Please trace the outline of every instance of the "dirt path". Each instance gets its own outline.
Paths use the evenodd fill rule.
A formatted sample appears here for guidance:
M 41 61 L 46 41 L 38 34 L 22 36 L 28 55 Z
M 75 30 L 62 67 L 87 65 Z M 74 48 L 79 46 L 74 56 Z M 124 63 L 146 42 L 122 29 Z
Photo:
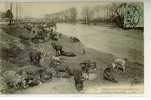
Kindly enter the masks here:
M 114 93 L 125 93 L 123 94 L 128 93 L 126 94 L 131 93 L 143 93 L 143 85 L 139 84 L 140 85 L 133 85 L 127 84 L 125 85 L 121 83 L 115 84 L 106 82 L 86 81 L 84 84 L 84 90 L 80 92 L 77 91 L 74 85 L 74 83 L 72 79 L 68 79 L 62 78 L 60 79 L 53 79 L 53 80 L 42 84 L 38 86 L 32 87 L 29 88 L 21 91 L 18 91 L 15 93 L 20 94 L 80 94 L 78 93 L 83 94 L 97 94 Z

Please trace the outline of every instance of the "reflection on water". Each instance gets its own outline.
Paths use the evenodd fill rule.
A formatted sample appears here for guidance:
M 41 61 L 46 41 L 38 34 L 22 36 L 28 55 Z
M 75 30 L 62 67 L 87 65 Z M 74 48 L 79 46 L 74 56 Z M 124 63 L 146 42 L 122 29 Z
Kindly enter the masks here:
M 123 30 L 119 28 L 115 28 L 103 25 L 97 26 L 91 25 L 73 24 L 57 24 L 57 31 L 67 35 L 70 36 L 75 36 L 79 38 L 85 46 L 96 49 L 96 50 L 104 52 L 111 53 L 119 57 L 127 58 L 130 60 L 139 62 L 143 63 L 143 34 L 141 31 L 135 30 Z

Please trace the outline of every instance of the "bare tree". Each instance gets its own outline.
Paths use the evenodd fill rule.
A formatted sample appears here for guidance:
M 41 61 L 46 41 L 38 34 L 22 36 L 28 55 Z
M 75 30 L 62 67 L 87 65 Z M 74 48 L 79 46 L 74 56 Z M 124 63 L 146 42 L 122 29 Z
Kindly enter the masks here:
M 82 10 L 81 14 L 84 22 L 85 24 L 89 24 L 93 17 L 94 12 L 93 11 L 93 10 L 88 7 L 84 7 Z
M 100 8 L 101 10 L 100 5 L 96 5 L 96 7 L 95 5 L 93 9 L 95 14 L 95 19 L 99 19 L 100 17 Z
M 76 8 L 72 7 L 73 8 L 69 8 L 69 14 L 70 12 L 69 18 L 70 22 L 76 22 L 77 18 L 77 12 Z

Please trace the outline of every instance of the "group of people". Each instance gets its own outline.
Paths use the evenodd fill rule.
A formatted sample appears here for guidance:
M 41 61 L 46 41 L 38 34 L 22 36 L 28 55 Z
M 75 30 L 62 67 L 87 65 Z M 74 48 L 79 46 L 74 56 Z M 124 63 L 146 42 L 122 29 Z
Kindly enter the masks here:
M 89 80 L 89 75 L 90 70 L 96 70 L 96 62 L 93 62 L 89 60 L 87 60 L 85 61 L 81 63 L 80 62 L 81 69 L 79 70 L 75 70 L 74 75 L 73 73 L 76 89 L 77 87 L 77 91 L 78 89 L 79 91 L 83 89 L 83 84 L 84 80 Z M 104 69 L 103 74 L 103 78 L 104 80 L 117 83 L 118 82 L 113 74 L 113 71 L 116 70 L 124 72 L 126 71 L 127 61 L 127 59 L 118 58 L 114 58 L 114 61 L 108 66 Z M 54 43 L 52 43 L 53 48 L 56 50 L 56 55 L 59 59 L 59 56 L 62 56 L 63 47 L 60 45 L 58 45 Z
M 115 78 L 113 74 L 114 69 L 115 70 L 119 71 L 120 69 L 122 72 L 126 72 L 127 60 L 128 59 L 117 58 L 115 59 L 114 60 L 111 65 L 107 66 L 104 71 L 103 74 L 103 79 L 108 81 L 117 83 L 118 82 Z
M 38 42 L 43 42 L 50 39 L 50 38 L 54 40 L 58 40 L 57 34 L 54 34 L 57 28 L 56 23 L 52 22 L 54 23 L 50 22 L 51 23 L 47 22 L 48 23 L 44 22 L 39 22 L 37 23 L 31 22 L 27 23 L 24 23 L 24 28 L 28 30 L 29 32 L 29 34 L 31 37 L 30 36 L 31 42 L 38 43 L 36 42 L 40 43 Z
M 75 53 L 66 51 L 63 50 L 63 46 L 55 42 L 52 42 L 51 44 L 53 48 L 56 52 L 56 56 L 64 56 L 71 57 L 75 57 L 77 55 Z

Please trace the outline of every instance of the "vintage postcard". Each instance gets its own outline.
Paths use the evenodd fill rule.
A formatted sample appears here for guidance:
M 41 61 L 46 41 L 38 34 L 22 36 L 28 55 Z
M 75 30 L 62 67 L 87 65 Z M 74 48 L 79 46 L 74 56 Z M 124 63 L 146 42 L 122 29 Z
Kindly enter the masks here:
M 101 94 L 144 94 L 144 5 L 143 1 L 133 1 L 129 2 L 115 1 L 79 1 L 72 1 L 68 0 L 64 1 L 36 2 L 18 2 L 14 0 L 13 2 L 0 2 L 0 94 Z

